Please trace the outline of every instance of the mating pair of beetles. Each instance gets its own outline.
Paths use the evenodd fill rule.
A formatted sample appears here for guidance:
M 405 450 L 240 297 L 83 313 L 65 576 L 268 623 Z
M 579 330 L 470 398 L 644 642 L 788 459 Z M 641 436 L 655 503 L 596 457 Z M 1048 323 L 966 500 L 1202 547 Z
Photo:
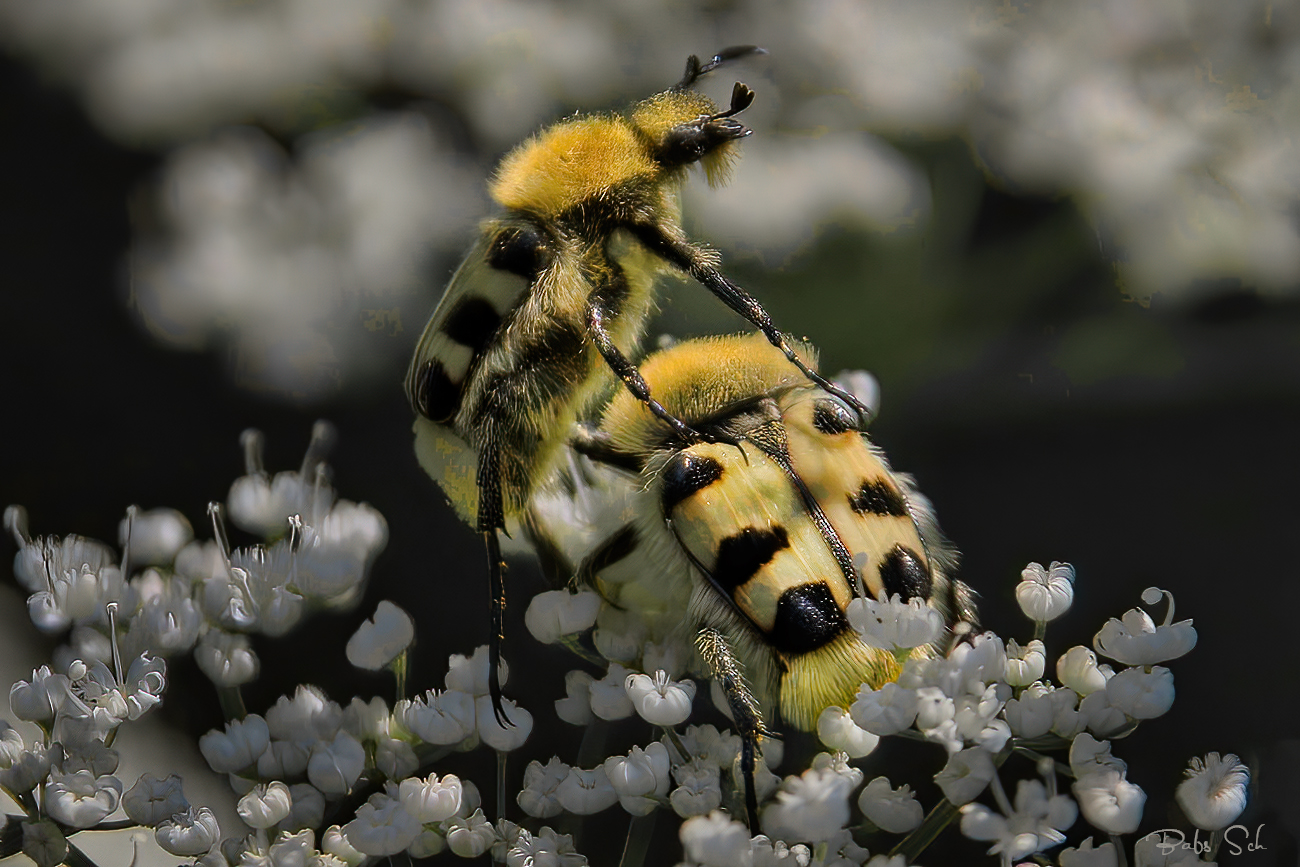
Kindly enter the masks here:
M 970 631 L 976 619 L 969 589 L 951 576 L 958 558 L 908 477 L 895 473 L 864 432 L 870 413 L 858 399 L 817 373 L 814 348 L 781 334 L 756 299 L 721 272 L 717 255 L 684 236 L 677 193 L 690 166 L 701 165 L 711 185 L 724 180 L 740 140 L 752 132 L 735 118 L 754 101 L 754 91 L 738 81 L 725 111 L 692 88 L 700 77 L 727 62 L 763 52 L 752 45 L 727 48 L 703 64 L 693 55 L 680 82 L 618 114 L 579 116 L 559 122 L 520 144 L 503 159 L 488 189 L 504 212 L 486 222 L 423 332 L 406 378 L 420 463 L 486 541 L 491 602 L 490 687 L 494 710 L 505 723 L 496 668 L 501 649 L 506 574 L 498 537 L 509 522 L 525 526 L 540 549 L 562 549 L 529 519 L 533 503 L 575 453 L 626 479 L 635 505 L 631 518 L 573 566 L 572 577 L 601 588 L 601 570 L 632 567 L 689 584 L 689 603 L 680 615 L 693 631 L 704 667 L 721 684 L 742 740 L 742 769 L 751 826 L 756 812 L 753 772 L 769 716 L 808 731 L 828 706 L 848 707 L 863 682 L 877 688 L 899 674 L 894 654 L 865 645 L 844 612 L 855 596 L 922 598 L 942 613 L 949 627 L 935 652 Z M 674 272 L 700 283 L 758 330 L 754 334 L 688 340 L 636 360 L 660 277 Z

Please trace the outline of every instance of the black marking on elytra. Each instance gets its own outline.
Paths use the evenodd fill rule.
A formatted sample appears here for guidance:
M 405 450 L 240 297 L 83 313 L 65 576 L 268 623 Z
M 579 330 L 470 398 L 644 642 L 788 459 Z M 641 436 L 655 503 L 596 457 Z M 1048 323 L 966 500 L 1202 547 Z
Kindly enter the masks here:
M 748 527 L 733 535 L 722 540 L 718 547 L 716 560 L 711 575 L 715 583 L 729 595 L 748 581 L 780 551 L 790 547 L 787 530 L 783 527 L 776 525 L 765 530 L 754 527 Z
M 846 618 L 837 604 L 829 587 L 824 581 L 787 589 L 778 600 L 776 616 L 769 638 L 773 646 L 782 653 L 791 654 L 805 653 L 823 646 L 845 630 L 848 626 Z
M 451 419 L 459 409 L 461 390 L 459 384 L 451 379 L 440 361 L 432 360 L 426 363 L 416 379 L 415 392 L 416 409 L 422 415 L 432 421 L 442 423 Z
M 904 602 L 912 598 L 928 599 L 932 591 L 932 578 L 930 572 L 921 556 L 902 544 L 896 544 L 892 550 L 886 555 L 879 568 L 879 573 L 886 598 L 898 594 Z
M 523 277 L 531 284 L 540 272 L 550 264 L 551 256 L 543 234 L 539 228 L 528 223 L 516 223 L 502 228 L 493 238 L 485 259 L 491 267 Z
M 448 338 L 470 349 L 475 357 L 479 356 L 488 348 L 501 323 L 501 319 L 489 301 L 481 296 L 470 295 L 460 299 L 452 309 L 442 328 Z
M 885 516 L 906 517 L 908 513 L 907 505 L 898 489 L 884 478 L 873 480 L 864 480 L 855 494 L 848 495 L 848 503 L 855 513 Z
M 813 424 L 818 431 L 827 435 L 838 435 L 857 429 L 858 423 L 854 415 L 849 412 L 848 408 L 836 401 L 825 399 L 816 400 L 813 412 Z
M 678 504 L 721 479 L 724 473 L 722 465 L 715 458 L 694 454 L 687 450 L 677 453 L 670 459 L 661 472 L 660 476 L 662 483 L 662 507 L 665 515 L 669 515 Z
M 525 406 L 537 406 L 547 403 L 554 395 L 568 395 L 590 375 L 590 364 L 586 351 L 590 342 L 584 329 L 567 321 L 553 320 L 540 330 L 537 340 L 521 345 L 516 356 L 514 377 L 527 377 L 527 387 L 520 392 L 519 397 Z

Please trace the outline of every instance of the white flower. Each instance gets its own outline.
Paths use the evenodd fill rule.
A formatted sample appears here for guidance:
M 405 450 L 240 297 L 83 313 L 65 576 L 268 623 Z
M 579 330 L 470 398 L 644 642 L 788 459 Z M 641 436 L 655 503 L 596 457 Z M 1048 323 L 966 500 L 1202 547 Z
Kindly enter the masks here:
M 236 773 L 254 764 L 269 745 L 269 730 L 266 722 L 260 715 L 250 714 L 241 720 L 233 720 L 226 723 L 224 733 L 213 730 L 200 737 L 199 743 L 200 751 L 211 768 L 218 773 Z
M 1037 780 L 1021 780 L 1017 788 L 1014 809 L 1006 816 L 993 811 L 981 804 L 969 803 L 962 807 L 961 831 L 968 838 L 994 842 L 988 854 L 1001 854 L 1005 864 L 1064 842 L 1063 831 L 1071 826 L 1077 818 L 1077 807 L 1067 796 L 1059 795 L 1048 798 L 1044 784 Z
M 425 695 L 414 700 L 399 702 L 394 710 L 394 718 L 409 731 L 427 743 L 438 745 L 447 745 L 459 743 L 476 732 L 476 718 L 474 697 L 468 693 L 456 690 L 441 691 L 429 690 Z
M 292 805 L 292 798 L 287 785 L 279 780 L 266 784 L 259 784 L 241 798 L 236 805 L 237 812 L 244 822 L 255 829 L 267 829 L 277 824 L 289 815 Z
M 171 564 L 181 549 L 193 539 L 193 530 L 187 518 L 178 511 L 168 508 L 140 510 L 133 506 L 128 511 L 128 517 L 119 522 L 119 545 L 126 549 L 129 534 L 129 563 L 135 566 L 156 565 L 165 566 Z
M 570 670 L 565 677 L 566 698 L 554 701 L 557 717 L 573 725 L 584 726 L 591 722 L 594 716 L 592 711 L 590 687 L 595 678 L 590 674 L 581 670 Z
M 385 737 L 375 741 L 374 754 L 374 767 L 391 780 L 399 780 L 411 775 L 418 769 L 420 763 L 419 758 L 411 744 L 404 740 L 389 737 Z
M 545 644 L 555 643 L 564 636 L 585 631 L 595 625 L 602 601 L 600 595 L 591 591 L 572 592 L 568 590 L 544 591 L 532 599 L 525 613 L 525 624 L 531 634 L 539 641 Z
M 524 773 L 523 785 L 516 798 L 517 803 L 528 815 L 538 818 L 548 818 L 559 814 L 563 809 L 556 792 L 559 786 L 569 774 L 570 767 L 556 757 L 552 757 L 545 766 L 536 760 L 531 761 Z
M 447 848 L 446 838 L 440 830 L 426 827 L 406 849 L 407 854 L 416 859 L 429 858 L 442 852 Z
M 683 747 L 687 750 L 688 758 L 696 759 L 703 764 L 709 764 L 715 767 L 731 767 L 741 749 L 741 738 L 730 732 L 721 732 L 711 724 L 688 726 L 679 739 Z M 672 753 L 676 749 L 665 736 L 661 739 Z M 775 745 L 779 747 L 780 741 L 774 741 L 768 746 Z
M 386 666 L 409 647 L 414 638 L 414 623 L 410 615 L 391 601 L 383 600 L 378 603 L 374 616 L 364 622 L 350 638 L 346 647 L 346 657 L 353 666 L 367 670 L 376 671 Z
M 49 816 L 64 825 L 79 829 L 93 827 L 115 810 L 118 806 L 122 795 L 122 783 L 114 777 L 105 775 L 97 777 L 89 771 L 79 771 L 69 774 L 52 772 L 44 787 L 44 807 Z
M 319 827 L 323 821 L 326 803 L 324 794 L 309 783 L 299 783 L 288 786 L 292 804 L 289 813 L 279 824 L 282 831 L 295 832 Z
M 406 849 L 419 835 L 423 829 L 418 819 L 404 809 L 401 801 L 384 793 L 377 793 L 357 809 L 354 818 L 343 826 L 341 830 L 347 844 L 364 855 L 379 857 L 394 855 Z
M 1120 621 L 1112 617 L 1094 638 L 1094 647 L 1098 653 L 1130 666 L 1147 666 L 1181 657 L 1195 647 L 1197 636 L 1190 619 L 1174 623 L 1174 601 L 1171 593 L 1152 587 L 1143 591 L 1142 600 L 1148 605 L 1156 604 L 1162 594 L 1169 600 L 1165 621 L 1158 627 L 1143 609 L 1134 608 L 1125 613 Z
M 670 794 L 670 804 L 675 812 L 683 818 L 706 815 L 721 805 L 722 797 L 719 766 L 696 757 L 688 763 L 674 767 L 672 773 L 678 785 Z
M 353 847 L 348 838 L 339 825 L 332 825 L 323 832 L 320 841 L 320 848 L 323 853 L 331 855 L 347 867 L 359 867 L 366 860 L 366 855 Z
M 1202 759 L 1193 756 L 1185 773 L 1187 778 L 1177 786 L 1175 796 L 1185 815 L 1196 827 L 1209 831 L 1219 831 L 1232 824 L 1246 806 L 1249 769 L 1233 754 L 1221 755 L 1211 751 Z
M 671 780 L 668 751 L 662 743 L 655 741 L 643 749 L 635 746 L 626 757 L 616 756 L 606 759 L 603 768 L 624 809 L 632 815 L 646 815 L 654 810 L 667 793 Z
M 679 837 L 688 861 L 706 867 L 747 867 L 751 862 L 750 833 L 744 824 L 718 811 L 714 811 L 705 816 L 696 816 L 683 822 L 679 830 Z
M 1052 561 L 1047 570 L 1038 562 L 1032 562 L 1022 570 L 1022 580 L 1015 590 L 1017 601 L 1027 617 L 1037 622 L 1048 622 L 1067 612 L 1072 602 L 1075 570 L 1072 564 Z
M 1072 772 L 1077 779 L 1100 770 L 1116 770 L 1122 773 L 1126 770 L 1126 763 L 1112 756 L 1109 741 L 1099 741 L 1089 734 L 1081 733 L 1071 743 L 1068 759 Z
M 257 679 L 260 669 L 260 663 L 247 635 L 228 632 L 213 628 L 202 634 L 194 651 L 194 658 L 201 671 L 218 687 L 236 687 Z
M 10 768 L 19 761 L 25 749 L 25 744 L 20 732 L 5 720 L 0 719 L 0 769 L 6 769 Z
M 904 784 L 897 789 L 891 788 L 889 780 L 883 776 L 878 776 L 867 784 L 858 797 L 858 806 L 866 818 L 884 831 L 897 834 L 906 833 L 919 826 L 924 816 L 924 810 L 908 785 Z
M 947 764 L 934 778 L 936 783 L 949 801 L 955 805 L 962 805 L 974 799 L 986 788 L 997 772 L 991 757 L 987 751 L 978 747 L 972 747 L 950 755 Z
M 209 807 L 190 807 L 158 823 L 155 829 L 155 838 L 159 846 L 171 854 L 181 856 L 193 856 L 200 855 L 210 850 L 220 838 L 220 829 L 216 816 Z
M 533 728 L 533 716 L 510 699 L 502 699 L 502 709 L 512 724 L 503 726 L 496 718 L 490 696 L 483 695 L 475 698 L 475 706 L 477 717 L 477 730 L 484 744 L 499 752 L 507 752 L 518 748 L 525 742 Z
M 1040 640 L 1033 640 L 1023 648 L 1012 639 L 1006 646 L 1007 658 L 1006 682 L 1013 687 L 1021 687 L 1026 686 L 1040 679 L 1044 674 L 1046 667 L 1045 644 Z
M 830 706 L 823 710 L 817 721 L 817 734 L 822 743 L 834 750 L 844 751 L 852 758 L 861 758 L 871 753 L 879 743 L 879 736 L 857 725 L 847 711 L 835 706 Z
M 609 721 L 625 718 L 635 713 L 635 708 L 625 689 L 625 683 L 629 670 L 617 662 L 611 662 L 605 677 L 594 681 L 590 684 L 591 709 L 596 716 Z
M 339 500 L 322 519 L 303 528 L 302 541 L 295 558 L 296 584 L 303 593 L 339 602 L 348 602 L 357 594 L 370 564 L 387 543 L 388 533 L 386 521 L 380 513 L 368 504 Z
M 597 617 L 597 626 L 592 635 L 593 644 L 602 657 L 612 661 L 630 663 L 640 657 L 648 636 L 648 628 L 644 618 L 639 611 L 619 608 L 611 605 L 602 605 Z
M 1013 734 L 1023 738 L 1035 738 L 1045 734 L 1051 730 L 1057 712 L 1053 696 L 1054 692 L 1053 688 L 1036 681 L 1022 691 L 1019 697 L 1008 700 L 1002 712 Z
M 1151 719 L 1161 716 L 1169 710 L 1175 698 L 1175 691 L 1172 672 L 1163 666 L 1153 666 L 1149 672 L 1140 668 L 1131 668 L 1120 672 L 1108 680 L 1105 691 L 1107 703 L 1134 719 Z
M 40 867 L 55 867 L 64 863 L 69 847 L 66 837 L 54 822 L 48 819 L 37 821 L 23 821 L 22 826 L 22 851 Z
M 918 704 L 916 692 L 889 681 L 878 690 L 874 690 L 864 685 L 849 710 L 853 722 L 862 729 L 876 735 L 885 736 L 903 731 L 911 727 L 917 716 Z
M 290 515 L 300 514 L 311 523 L 325 514 L 333 503 L 335 493 L 329 485 L 322 484 L 317 472 L 336 440 L 336 430 L 326 421 L 317 421 L 313 426 L 310 439 L 300 471 L 283 471 L 271 478 L 263 468 L 264 437 L 260 431 L 250 428 L 242 432 L 240 440 L 245 452 L 246 475 L 234 480 L 226 499 L 231 520 L 237 527 L 265 538 L 275 538 L 286 532 L 286 521 Z
M 692 680 L 671 681 L 666 672 L 658 670 L 653 677 L 646 674 L 629 674 L 624 681 L 624 689 L 636 712 L 645 720 L 655 725 L 670 727 L 681 724 L 689 717 L 697 686 Z
M 1129 726 L 1129 720 L 1123 710 L 1110 704 L 1107 692 L 1103 690 L 1093 693 L 1082 700 L 1079 706 L 1080 717 L 1085 727 L 1096 735 L 1107 736 L 1121 732 Z
M 5 509 L 5 527 L 11 531 L 20 548 L 14 559 L 14 575 L 25 590 L 32 593 L 46 588 L 50 575 L 59 575 L 70 570 L 80 571 L 84 566 L 95 572 L 102 567 L 115 564 L 118 556 L 114 550 L 102 542 L 73 534 L 65 537 L 28 537 L 26 511 L 21 507 L 10 506 Z
M 328 796 L 340 796 L 349 792 L 365 768 L 366 756 L 364 746 L 350 733 L 340 729 L 331 741 L 319 741 L 313 747 L 307 764 L 307 776 L 312 785 Z
M 493 827 L 485 818 L 481 810 L 476 809 L 470 816 L 462 818 L 458 817 L 448 820 L 445 826 L 448 847 L 457 855 L 463 858 L 479 857 L 488 851 L 497 838 Z
M 311 857 L 315 855 L 314 844 L 314 830 L 304 829 L 293 833 L 282 830 L 269 847 L 268 852 L 269 861 L 273 867 L 308 864 Z
M 1113 675 L 1113 671 L 1109 665 L 1099 665 L 1095 653 L 1082 645 L 1072 647 L 1058 659 L 1056 669 L 1058 677 L 1062 683 L 1075 691 L 1080 697 L 1084 697 L 1104 687 L 1107 680 Z
M 264 715 L 272 738 L 308 745 L 333 739 L 343 723 L 343 709 L 318 687 L 304 684 L 297 687 L 292 698 L 282 695 Z
M 850 815 L 848 799 L 852 789 L 849 779 L 831 769 L 810 769 L 798 777 L 786 777 L 773 800 L 763 809 L 761 820 L 764 831 L 774 838 L 790 841 L 825 842 L 847 825 Z
M 463 791 L 460 780 L 456 775 L 448 774 L 439 779 L 435 772 L 426 778 L 410 778 L 402 780 L 399 785 L 399 797 L 405 809 L 423 824 L 439 822 L 450 818 L 458 813 L 460 809 Z
M 52 673 L 49 666 L 42 666 L 38 669 L 34 670 L 30 681 L 19 680 L 12 685 L 10 692 L 10 706 L 15 716 L 19 719 L 36 723 L 47 724 L 53 721 L 58 710 L 69 687 L 68 678 L 64 675 Z
M 867 645 L 887 650 L 914 648 L 932 643 L 942 632 L 944 625 L 942 615 L 918 596 L 903 603 L 899 594 L 895 594 L 888 600 L 883 602 L 869 597 L 855 597 L 845 610 L 849 622 L 860 634 Z
M 1080 810 L 1087 821 L 1097 829 L 1110 834 L 1129 834 L 1136 830 L 1140 822 L 1146 797 L 1141 788 L 1127 781 L 1122 770 L 1108 768 L 1094 771 L 1078 778 L 1072 787 Z
M 181 778 L 175 773 L 161 780 L 150 773 L 145 773 L 138 780 L 123 796 L 122 806 L 127 816 L 138 824 L 153 827 L 161 821 L 187 809 L 189 805 L 183 794 Z
M 459 654 L 452 654 L 449 658 L 449 668 L 445 682 L 448 691 L 461 691 L 476 697 L 488 694 L 489 656 L 487 645 L 479 645 L 470 657 Z M 505 660 L 501 659 L 498 668 L 499 682 L 503 686 L 508 682 L 509 670 Z
M 618 799 L 617 793 L 613 787 L 603 766 L 599 766 L 590 770 L 571 768 L 568 774 L 555 790 L 555 796 L 566 811 L 580 815 L 592 814 L 606 809 L 614 804 Z
M 25 749 L 6 767 L 0 768 L 0 785 L 14 793 L 26 793 L 46 780 L 51 770 L 54 760 L 59 754 L 58 745 L 46 747 L 35 745 L 29 749 Z
M 257 761 L 257 776 L 266 779 L 282 779 L 301 776 L 305 773 L 313 744 L 279 740 L 272 740 Z
M 1059 855 L 1059 864 L 1063 867 L 1118 867 L 1118 856 L 1114 843 L 1106 842 L 1094 849 L 1093 838 L 1089 837 L 1081 843 L 1078 848 L 1064 848 Z

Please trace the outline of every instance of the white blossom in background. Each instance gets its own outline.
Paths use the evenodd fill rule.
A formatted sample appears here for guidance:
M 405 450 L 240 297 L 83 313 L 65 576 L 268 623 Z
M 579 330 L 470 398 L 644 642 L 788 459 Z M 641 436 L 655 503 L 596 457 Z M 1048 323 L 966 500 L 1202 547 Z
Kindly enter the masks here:
M 486 695 L 477 697 L 474 702 L 477 721 L 477 731 L 484 744 L 499 752 L 506 752 L 519 748 L 527 739 L 533 728 L 533 718 L 530 712 L 520 707 L 512 700 L 502 698 L 501 709 L 511 724 L 505 726 L 496 718 L 491 697 Z
M 582 726 L 590 723 L 594 716 L 592 709 L 590 688 L 595 679 L 591 674 L 580 670 L 570 670 L 565 677 L 566 698 L 555 700 L 556 713 L 560 719 L 573 725 Z
M 694 817 L 682 823 L 679 836 L 688 861 L 710 867 L 738 867 L 746 862 L 750 849 L 750 833 L 744 824 L 717 811 L 705 815 Z
M 831 768 L 815 769 L 811 768 L 798 777 L 790 776 L 783 781 L 774 799 L 762 812 L 762 828 L 772 837 L 781 840 L 817 843 L 827 841 L 849 823 L 849 798 L 854 785 L 851 779 Z
M 1106 683 L 1114 673 L 1109 665 L 1099 664 L 1093 651 L 1081 645 L 1075 645 L 1057 659 L 1056 672 L 1062 683 L 1072 689 L 1080 696 L 1086 696 L 1105 687 Z
M 237 810 L 241 819 L 252 828 L 263 829 L 272 827 L 288 816 L 292 805 L 292 801 L 288 786 L 282 782 L 277 781 L 264 785 L 258 785 L 238 801 Z
M 924 817 L 924 809 L 907 784 L 902 784 L 895 790 L 886 777 L 880 776 L 870 781 L 859 794 L 857 803 L 864 816 L 883 831 L 899 834 L 910 831 L 919 825 Z
M 556 642 L 564 636 L 584 631 L 595 624 L 602 600 L 597 593 L 590 591 L 573 592 L 565 590 L 539 592 L 530 602 L 525 614 L 525 624 L 529 631 L 539 642 L 547 644 Z
M 530 762 L 524 773 L 523 786 L 516 797 L 517 804 L 529 815 L 538 818 L 548 818 L 559 814 L 564 809 L 557 795 L 557 789 L 568 776 L 571 767 L 553 756 L 545 765 L 536 760 Z
M 864 757 L 872 752 L 879 743 L 879 736 L 858 726 L 849 713 L 841 708 L 833 706 L 825 709 L 819 716 L 816 727 L 817 734 L 822 743 L 833 750 L 841 751 L 856 759 Z
M 494 829 L 484 816 L 481 810 L 476 810 L 465 818 L 455 817 L 445 824 L 447 844 L 454 854 L 464 858 L 474 858 L 486 853 L 497 839 Z
M 346 649 L 347 658 L 353 666 L 373 671 L 381 669 L 406 650 L 414 639 L 414 622 L 410 615 L 394 603 L 383 599 L 378 605 L 374 616 L 363 623 L 349 640 Z
M 903 603 L 899 594 L 884 602 L 865 596 L 855 597 L 844 611 L 850 623 L 861 635 L 864 642 L 870 646 L 887 650 L 908 649 L 930 644 L 940 635 L 944 627 L 942 615 L 922 598 L 915 597 Z
M 605 677 L 593 681 L 589 686 L 592 713 L 604 720 L 619 720 L 635 713 L 635 707 L 628 696 L 625 686 L 627 677 L 632 673 L 619 663 L 612 661 Z
M 191 807 L 160 822 L 155 829 L 155 839 L 162 848 L 171 854 L 190 857 L 200 855 L 212 849 L 220 839 L 220 829 L 214 812 L 208 807 Z
M 1154 605 L 1163 597 L 1168 600 L 1168 608 L 1164 622 L 1157 626 L 1146 611 L 1138 608 L 1130 609 L 1121 619 L 1111 618 L 1094 638 L 1094 647 L 1098 653 L 1127 665 L 1151 665 L 1184 656 L 1195 646 L 1197 638 L 1191 619 L 1174 623 L 1174 602 L 1172 593 L 1152 587 L 1143 592 L 1142 599 L 1145 604 Z
M 590 770 L 574 767 L 569 769 L 567 776 L 555 789 L 555 795 L 561 805 L 566 811 L 580 815 L 588 815 L 607 809 L 619 800 L 619 795 L 611 783 L 604 767 L 598 766 Z
M 1209 831 L 1220 831 L 1234 822 L 1246 806 L 1249 770 L 1235 755 L 1210 752 L 1203 758 L 1193 757 L 1185 773 L 1186 778 L 1175 790 L 1176 800 L 1189 820 L 1198 828 Z
M 696 688 L 694 681 L 672 681 L 662 669 L 652 676 L 647 674 L 629 674 L 624 681 L 624 688 L 628 698 L 639 715 L 649 723 L 666 727 L 676 726 L 685 721 L 690 715 Z
M 603 768 L 624 809 L 634 816 L 647 815 L 662 803 L 667 795 L 671 780 L 668 749 L 661 742 L 653 742 L 645 748 L 634 747 L 627 756 L 614 756 L 605 760 Z
M 122 799 L 123 810 L 132 821 L 142 825 L 153 827 L 163 820 L 185 810 L 190 806 L 183 794 L 181 778 L 175 773 L 162 780 L 150 773 L 145 773 L 140 777 L 135 785 L 125 792 Z
M 1052 561 L 1047 569 L 1037 562 L 1031 562 L 1022 572 L 1022 581 L 1016 588 L 1016 598 L 1024 614 L 1031 620 L 1044 623 L 1057 618 L 1068 610 L 1073 600 L 1073 586 L 1075 579 L 1075 569 L 1071 564 Z

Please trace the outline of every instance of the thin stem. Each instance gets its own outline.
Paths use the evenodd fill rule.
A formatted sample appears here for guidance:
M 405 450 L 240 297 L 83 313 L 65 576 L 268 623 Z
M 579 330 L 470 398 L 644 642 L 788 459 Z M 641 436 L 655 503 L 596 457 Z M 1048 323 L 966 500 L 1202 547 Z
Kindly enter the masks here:
M 503 751 L 496 752 L 497 763 L 496 786 L 496 818 L 499 820 L 505 817 L 506 803 L 506 769 L 508 753 Z
M 1115 834 L 1110 834 L 1109 838 L 1116 851 L 1117 857 L 1117 867 L 1128 867 L 1126 853 L 1121 838 Z
M 633 817 L 630 822 L 626 841 L 619 867 L 642 867 L 649 849 L 655 824 L 656 810 L 646 815 Z
M 248 714 L 239 687 L 217 687 L 217 693 L 223 715 L 226 720 L 242 719 Z
M 938 836 L 959 814 L 959 808 L 945 797 L 933 808 L 919 827 L 915 829 L 889 852 L 889 856 L 903 855 L 906 863 L 914 863 L 918 855 L 928 847 Z
M 63 863 L 69 867 L 98 867 L 98 865 L 69 840 L 68 843 L 68 854 Z
M 409 665 L 409 659 L 408 652 L 405 650 L 390 663 L 390 667 L 394 674 L 395 680 L 395 702 L 400 701 L 406 697 L 406 682 Z

